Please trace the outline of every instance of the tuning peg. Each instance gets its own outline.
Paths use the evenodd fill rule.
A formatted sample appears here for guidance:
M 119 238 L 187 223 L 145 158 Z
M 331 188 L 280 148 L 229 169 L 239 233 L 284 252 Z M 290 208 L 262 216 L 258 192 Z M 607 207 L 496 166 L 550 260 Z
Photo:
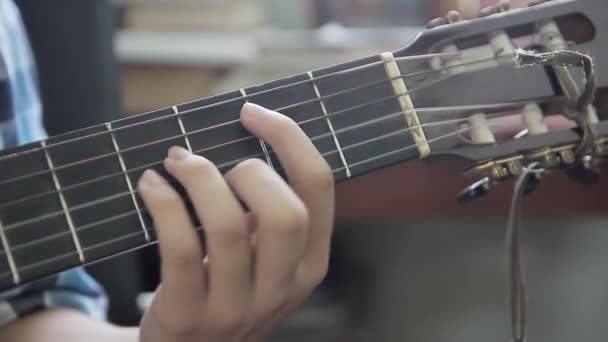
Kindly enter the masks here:
M 606 142 L 603 141 L 597 144 L 596 144 L 594 152 L 595 152 L 596 157 L 600 158 L 605 160 L 608 159 L 608 144 L 607 146 Z
M 492 189 L 492 183 L 489 177 L 486 177 L 481 180 L 473 184 L 466 188 L 458 194 L 457 198 L 459 203 L 464 203 L 469 202 L 484 196 Z
M 528 6 L 531 7 L 539 5 L 553 0 L 533 0 L 529 2 Z
M 427 28 L 431 29 L 437 27 L 450 24 L 464 20 L 463 19 L 462 15 L 457 11 L 453 10 L 448 12 L 448 14 L 444 17 L 435 18 L 427 23 Z
M 454 10 L 450 10 L 447 15 L 448 21 L 449 24 L 459 22 L 463 20 L 463 18 L 459 11 Z
M 493 6 L 487 7 L 481 10 L 480 15 L 482 17 L 484 17 L 495 14 L 509 11 L 512 8 L 510 0 L 501 0 L 497 5 Z
M 440 17 L 433 19 L 427 23 L 426 27 L 430 29 L 445 25 L 448 23 L 446 18 L 444 17 Z
M 590 156 L 586 156 L 582 158 L 582 162 L 574 166 L 567 171 L 567 174 L 569 178 L 578 183 L 585 184 L 594 184 L 599 181 L 600 173 L 599 165 L 597 160 Z

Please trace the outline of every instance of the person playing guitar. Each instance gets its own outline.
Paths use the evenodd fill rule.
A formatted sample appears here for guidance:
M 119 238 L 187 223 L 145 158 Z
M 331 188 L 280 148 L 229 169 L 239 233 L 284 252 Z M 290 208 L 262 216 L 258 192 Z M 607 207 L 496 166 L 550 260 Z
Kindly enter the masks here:
M 403 48 L 220 95 L 191 102 L 45 139 L 40 119 L 40 107 L 32 77 L 32 62 L 19 16 L 12 0 L 0 0 L 0 141 L 3 146 L 23 144 L 0 151 L 0 291 L 0 340 L 23 342 L 79 340 L 96 341 L 257 341 L 266 339 L 273 329 L 309 295 L 327 273 L 334 210 L 334 183 L 409 160 L 443 158 L 465 160 L 471 173 L 485 177 L 465 192 L 462 200 L 476 199 L 500 182 L 526 174 L 530 164 L 548 170 L 566 170 L 582 183 L 594 181 L 599 162 L 608 158 L 608 121 L 601 120 L 605 111 L 593 97 L 608 86 L 608 74 L 602 64 L 608 57 L 604 36 L 608 31 L 604 0 L 536 0 L 526 9 L 511 9 L 508 0 L 483 10 L 480 18 L 465 21 L 457 11 L 431 21 L 425 31 Z M 100 288 L 77 267 L 155 243 L 160 245 L 162 281 L 138 328 L 118 328 L 95 318 L 103 316 L 104 298 Z M 544 118 L 566 112 L 578 128 L 551 132 Z M 516 136 L 499 119 L 512 118 L 516 112 L 525 130 Z M 582 88 L 569 67 L 585 67 L 585 83 Z M 595 72 L 589 55 L 598 63 Z M 572 51 L 573 46 L 589 54 Z
M 52 279 L 0 294 L 0 341 L 26 342 L 87 341 L 245 341 L 263 340 L 282 319 L 299 305 L 323 278 L 327 270 L 330 236 L 333 223 L 333 182 L 328 165 L 301 130 L 290 118 L 249 103 L 242 109 L 242 121 L 252 132 L 273 145 L 290 178 L 289 185 L 266 164 L 257 159 L 244 160 L 223 176 L 211 162 L 180 147 L 171 148 L 164 163 L 167 169 L 191 193 L 193 206 L 206 228 L 205 252 L 197 238 L 183 201 L 169 184 L 153 170 L 146 171 L 137 186 L 153 218 L 159 238 L 162 257 L 162 284 L 157 290 L 153 304 L 144 317 L 139 328 L 120 328 L 96 319 L 102 317 L 105 304 L 100 288 L 81 270 L 70 271 Z M 0 0 L 0 89 L 1 147 L 43 138 L 39 102 L 33 82 L 32 63 L 17 10 L 11 0 Z M 249 212 L 244 210 L 239 201 L 245 202 Z M 255 232 L 255 244 L 250 243 Z M 39 311 L 44 306 L 50 310 Z

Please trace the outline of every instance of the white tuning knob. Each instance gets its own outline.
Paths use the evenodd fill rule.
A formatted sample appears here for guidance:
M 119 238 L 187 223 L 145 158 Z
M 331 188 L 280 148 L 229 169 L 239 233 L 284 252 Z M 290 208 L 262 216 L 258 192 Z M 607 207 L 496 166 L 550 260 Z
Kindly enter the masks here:
M 444 58 L 440 57 L 434 57 L 430 62 L 432 68 L 437 70 L 440 69 L 445 68 L 447 73 L 459 73 L 464 71 L 464 67 L 459 65 L 463 63 L 461 57 L 448 57 Z M 444 17 L 437 18 L 428 23 L 426 27 L 432 28 L 444 25 L 447 25 L 462 21 L 463 17 L 458 11 L 452 10 Z M 459 51 L 455 44 L 450 44 L 441 49 L 441 53 L 445 53 L 449 54 L 456 53 Z
M 495 143 L 496 141 L 493 133 L 488 125 L 486 117 L 484 113 L 475 113 L 469 117 L 470 134 L 471 142 L 474 144 L 488 144 Z
M 457 11 L 455 10 L 451 10 L 453 11 L 449 11 L 447 15 L 443 17 L 436 18 L 432 20 L 427 23 L 427 27 L 431 29 L 437 27 L 454 23 L 462 21 L 463 19 L 462 15 Z
M 514 54 L 515 49 L 508 34 L 504 31 L 496 31 L 488 34 L 489 43 L 493 50 L 496 57 L 501 57 Z M 511 0 L 501 0 L 498 5 L 485 8 L 482 10 L 480 16 L 484 17 L 492 15 L 509 11 L 511 8 Z
M 511 1 L 509 0 L 501 0 L 497 5 L 488 7 L 485 8 L 480 11 L 480 16 L 483 17 L 495 14 L 497 13 L 506 12 L 510 10 L 512 6 L 511 5 Z
M 544 121 L 542 109 L 535 103 L 528 103 L 524 108 L 522 114 L 522 120 L 524 125 L 527 129 L 529 134 L 531 135 L 547 133 L 548 132 L 548 128 Z
M 515 48 L 508 34 L 504 31 L 499 31 L 488 34 L 490 45 L 494 51 L 495 57 L 512 56 L 515 52 Z

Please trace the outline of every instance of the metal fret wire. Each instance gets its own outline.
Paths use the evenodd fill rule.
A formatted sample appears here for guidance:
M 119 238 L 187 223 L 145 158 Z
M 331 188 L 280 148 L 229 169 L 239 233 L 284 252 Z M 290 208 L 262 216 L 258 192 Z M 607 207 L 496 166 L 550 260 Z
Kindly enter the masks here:
M 394 150 L 390 152 L 357 162 L 350 165 L 352 167 L 362 165 L 400 153 L 415 148 L 421 144 L 414 144 Z M 133 232 L 113 239 L 84 248 L 82 252 L 85 252 L 100 248 L 113 243 L 122 241 L 143 234 L 143 231 L 138 230 L 137 232 Z M 76 254 L 78 252 L 69 252 L 42 261 L 19 267 L 19 271 L 24 271 L 29 269 L 38 267 L 70 257 Z M 427 141 L 430 144 L 452 136 L 458 135 L 466 132 L 471 129 L 467 127 L 459 130 Z M 106 223 L 121 218 L 136 214 L 138 211 L 134 211 L 122 214 L 97 222 L 102 222 Z M 141 244 L 140 248 L 156 244 L 159 241 L 157 240 Z M 12 275 L 11 272 L 5 272 L 0 274 L 0 278 Z M 332 170 L 332 174 L 342 171 L 346 168 L 343 167 Z M 197 227 L 194 231 L 201 231 L 205 229 L 202 227 Z M 144 207 L 141 211 L 146 211 Z M 375 138 L 371 140 L 376 140 L 379 138 Z M 94 222 L 89 225 L 95 224 Z M 153 231 L 149 229 L 148 231 Z
M 449 110 L 476 109 L 495 109 L 501 106 L 525 105 L 528 102 L 514 103 L 480 105 L 470 106 L 438 107 L 417 109 L 416 112 L 433 112 Z M 336 134 L 340 134 L 367 126 L 412 112 L 412 111 L 402 111 L 396 112 L 343 128 L 335 131 Z M 78 183 L 60 190 L 63 191 L 91 184 L 97 181 L 111 177 L 127 175 L 132 172 L 148 168 L 162 164 L 163 160 L 120 172 L 96 178 L 82 183 Z M 58 211 L 14 223 L 4 228 L 7 232 L 22 226 L 27 225 L 56 216 L 62 215 L 65 211 Z M 468 118 L 461 118 L 448 120 L 424 123 L 419 127 L 428 127 L 446 124 L 466 122 Z M 139 192 L 135 189 L 105 197 L 100 201 L 111 200 Z M 221 164 L 224 165 L 231 165 L 244 160 L 252 158 L 264 157 L 266 153 L 259 153 Z M 67 208 L 72 212 L 87 208 L 99 201 L 98 200 Z M 197 154 L 234 143 L 235 141 L 225 143 L 192 152 Z M 332 136 L 334 133 L 328 132 L 309 138 L 313 142 L 320 139 Z M 486 115 L 487 118 L 494 118 L 504 115 L 499 113 Z M 337 149 L 322 154 L 323 157 L 340 151 Z M 359 146 L 361 142 L 349 146 L 342 150 L 347 150 L 353 147 Z M 404 131 L 411 131 L 419 126 L 412 128 L 408 128 Z M 237 140 L 241 141 L 252 138 L 247 137 Z M 277 154 L 272 149 L 268 153 Z M 13 204 L 15 202 L 11 202 L 0 207 Z M 43 192 L 42 196 L 49 194 Z M 54 191 L 49 193 L 52 194 L 57 193 Z M 25 199 L 28 200 L 33 198 L 31 197 Z
M 138 191 L 135 189 L 115 194 L 107 197 L 68 208 L 72 213 L 92 206 L 129 195 L 132 195 Z M 403 115 L 404 111 L 400 111 L 354 125 L 335 131 L 336 134 L 339 134 L 375 124 L 376 123 Z M 56 211 L 14 223 L 5 227 L 5 231 L 11 231 L 23 226 L 64 214 L 64 211 Z M 421 127 L 428 127 L 446 124 L 465 122 L 469 119 L 463 118 L 457 119 L 447 120 L 422 124 Z M 251 156 L 244 157 L 221 164 L 218 168 L 235 165 L 246 159 L 262 157 L 266 154 L 259 153 Z M 331 131 L 311 138 L 312 141 L 331 136 Z M 164 161 L 160 161 L 153 163 L 137 168 L 142 169 L 161 164 Z M 342 149 L 344 151 L 361 145 L 362 142 L 359 142 Z M 336 149 L 321 154 L 325 157 L 340 151 Z M 115 176 L 125 175 L 136 170 L 132 169 L 125 172 L 116 173 Z M 498 113 L 486 116 L 491 119 L 502 115 Z M 416 128 L 407 128 L 396 132 L 408 132 Z M 204 150 L 200 150 L 193 153 L 199 153 L 204 152 Z M 363 143 L 374 141 L 373 138 L 371 141 L 365 140 Z M 277 172 L 281 169 L 275 169 Z
M 412 89 L 402 94 L 398 94 L 385 97 L 330 113 L 326 116 L 322 115 L 298 122 L 296 124 L 301 125 L 346 113 L 347 112 L 381 102 L 410 94 L 436 83 L 446 80 L 457 74 L 448 74 L 442 78 L 436 79 L 420 86 Z M 120 151 L 120 153 L 124 153 L 182 137 L 186 138 L 193 135 L 234 123 L 240 122 L 240 120 L 235 120 L 193 131 L 186 134 L 182 134 L 127 148 Z M 71 185 L 60 189 L 63 192 L 81 187 L 99 181 L 105 180 L 116 176 L 123 175 L 122 171 Z M 45 196 L 56 194 L 58 190 L 51 190 L 1 204 L 0 208 L 3 208 Z M 79 165 L 88 162 L 115 155 L 116 152 L 106 154 L 86 159 L 76 162 L 63 165 L 50 171 L 57 171 L 62 169 Z M 256 138 L 255 136 L 250 136 L 238 139 L 196 151 L 198 153 L 205 152 L 232 144 L 241 142 Z M 42 174 L 49 172 L 49 170 L 45 170 L 29 175 L 21 176 L 1 182 L 0 185 L 15 181 L 19 181 L 25 178 Z M 127 170 L 126 172 L 131 172 L 159 164 L 157 163 L 152 163 Z M 423 108 L 415 110 L 418 112 L 433 111 L 437 108 Z M 287 107 L 276 109 L 279 111 Z M 269 152 L 274 153 L 271 149 Z
M 351 88 L 324 96 L 278 108 L 270 109 L 276 111 L 282 111 L 295 108 L 304 105 L 318 102 L 355 91 L 363 89 L 394 80 L 409 77 L 444 71 L 453 68 L 500 60 L 510 56 L 507 55 L 503 56 L 482 59 L 470 62 L 447 66 L 441 68 L 416 72 L 397 76 Z M 48 149 L 69 143 L 76 142 L 101 135 L 105 135 L 151 123 L 170 119 L 174 117 L 180 118 L 180 117 L 202 109 L 212 108 L 221 105 L 242 100 L 246 100 L 254 96 L 267 92 L 266 90 L 260 92 L 246 95 L 233 99 L 219 102 L 209 105 L 192 109 L 184 112 L 171 114 L 137 123 L 92 134 L 82 137 L 47 145 Z M 117 155 L 118 152 L 113 152 L 71 163 L 57 167 L 52 170 L 44 170 L 16 177 L 6 180 L 0 182 L 0 186 L 2 185 L 55 171 L 108 157 Z M 241 122 L 237 119 L 190 132 L 186 134 L 181 134 L 128 148 L 120 151 L 122 153 L 146 147 L 163 142 L 183 137 L 186 138 L 190 135 L 199 133 L 233 124 Z M 407 95 L 418 89 L 413 89 L 403 94 L 398 94 L 360 105 L 364 106 Z M 344 74 L 383 63 L 376 62 L 359 67 L 345 70 L 344 72 L 339 72 L 326 75 L 324 76 Z M 23 152 L 0 157 L 0 161 L 21 155 L 35 152 L 41 150 L 41 148 L 34 148 Z M 429 83 L 433 84 L 450 78 L 459 74 L 457 73 L 452 73 L 443 78 L 437 79 Z M 297 124 L 302 124 L 326 118 L 322 115 L 299 123 Z M 320 77 L 287 85 L 293 86 L 318 80 Z M 331 116 L 358 108 L 355 107 L 327 114 Z M 275 91 L 289 87 L 285 86 L 270 89 L 269 91 Z M 395 59 L 398 61 L 407 57 Z M 425 87 L 430 85 L 422 85 Z
M 13 279 L 13 283 L 17 284 L 20 283 L 20 276 L 16 266 L 15 260 L 14 259 L 7 239 L 3 229 L 2 223 L 0 220 L 0 241 L 6 256 L 10 273 Z
M 309 83 L 338 75 L 345 74 L 375 66 L 381 65 L 384 61 L 378 61 L 317 77 L 313 79 L 308 79 L 277 87 L 261 91 L 244 96 L 218 102 L 188 110 L 180 113 L 176 113 L 158 118 L 148 120 L 129 125 L 113 129 L 111 132 L 115 132 L 153 122 L 172 118 L 173 117 L 190 113 L 197 110 L 213 108 L 222 105 L 245 100 L 252 97 L 269 93 L 279 90 L 288 89 L 300 85 Z M 428 59 L 436 57 L 460 55 L 460 52 L 449 52 L 447 53 L 439 53 L 410 56 L 396 58 L 397 61 L 405 61 L 421 59 Z M 48 145 L 51 148 L 93 137 L 109 133 L 109 131 L 92 134 L 82 137 L 67 140 Z M 431 72 L 444 70 L 459 66 L 467 65 L 468 63 L 455 66 L 417 72 L 411 74 L 394 77 L 396 79 L 413 75 L 425 74 Z M 18 153 L 0 157 L 0 161 L 41 150 L 41 148 L 35 148 Z M 494 60 L 498 60 L 503 57 L 497 57 L 471 62 L 471 64 L 475 64 Z M 129 118 L 125 118 L 110 122 L 113 124 L 131 119 Z M 88 128 L 83 128 L 69 133 L 77 133 Z M 150 112 L 137 115 L 135 116 L 145 116 Z M 181 105 L 192 103 L 188 102 Z M 302 104 L 298 102 L 296 105 Z M 385 80 L 390 82 L 390 79 Z
M 77 227 L 76 232 L 81 232 L 102 224 L 106 223 L 136 214 L 140 214 L 148 210 L 145 208 L 141 208 L 117 215 L 101 220 L 93 222 Z M 32 247 L 40 244 L 69 234 L 71 232 L 62 232 L 39 239 L 15 246 L 10 250 L 13 252 Z M 411 129 L 406 128 L 347 146 L 342 150 L 347 150 L 384 139 L 403 133 L 411 131 Z M 125 192 L 114 195 L 88 203 L 76 208 L 71 208 L 71 212 L 88 207 L 112 200 L 130 194 L 130 192 Z M 426 126 L 465 122 L 467 119 L 456 119 L 430 123 Z M 250 157 L 244 157 L 218 166 L 219 169 L 226 168 L 233 166 Z M 428 141 L 432 142 L 465 132 L 471 128 L 466 128 Z M 374 159 L 368 162 L 381 158 L 397 153 L 394 150 L 385 154 L 374 157 Z M 340 150 L 336 149 L 322 154 L 325 156 L 337 153 Z M 416 147 L 420 144 L 414 144 L 398 150 L 401 151 Z M 345 166 L 331 170 L 334 173 L 345 170 Z M 501 114 L 487 115 L 491 118 L 501 116 Z M 357 166 L 362 162 L 352 163 L 351 166 Z M 0 255 L 3 255 L 3 251 L 0 251 Z M 19 227 L 12 227 L 13 230 Z M 149 228 L 146 232 L 152 231 Z M 63 212 L 56 212 L 60 214 Z M 400 111 L 398 114 L 402 114 Z
M 100 199 L 73 207 L 69 209 L 71 213 L 90 207 L 133 194 L 129 191 L 116 194 Z M 56 211 L 56 212 L 19 222 L 11 226 L 7 227 L 7 231 L 17 229 L 22 226 L 30 224 L 57 216 L 62 214 L 62 211 Z M 347 150 L 369 143 L 403 133 L 412 131 L 408 128 L 393 132 L 368 140 L 350 145 L 342 150 Z M 19 250 L 22 246 L 37 244 L 43 240 L 52 239 L 66 235 L 66 232 L 62 232 L 20 245 L 13 247 L 12 251 Z M 444 121 L 424 124 L 423 127 L 435 126 L 444 124 L 465 122 L 468 119 L 454 119 Z M 221 168 L 233 166 L 242 161 L 252 157 L 245 157 L 222 164 L 217 168 Z M 103 220 L 96 223 L 95 222 L 79 227 L 75 232 L 80 232 L 101 224 L 107 220 Z M 359 124 L 359 127 L 362 127 L 382 121 L 382 119 L 375 119 L 365 124 Z M 340 151 L 336 149 L 323 154 L 324 157 Z M 403 115 L 402 112 L 398 112 L 384 118 L 395 117 L 399 115 Z M 140 209 L 136 207 L 136 210 L 128 213 L 144 212 L 145 208 Z M 501 116 L 500 114 L 488 115 L 489 118 Z M 263 157 L 260 153 L 257 157 Z M 357 127 L 353 127 L 350 129 L 356 129 Z M 281 169 L 277 169 L 279 172 Z M 324 135 L 329 136 L 329 134 Z M 2 255 L 1 250 L 0 255 Z
M 296 123 L 301 125 L 346 113 L 353 110 L 358 109 L 384 101 L 397 98 L 400 96 L 404 96 L 449 78 L 454 75 L 447 75 L 446 77 L 430 82 L 419 87 L 402 94 L 392 95 L 344 109 L 331 113 L 326 116 L 319 116 L 308 119 Z M 192 131 L 186 134 L 178 135 L 120 150 L 121 154 L 129 151 L 147 147 L 163 142 L 182 137 L 186 137 L 205 132 L 206 131 L 225 126 L 228 124 L 240 122 L 240 120 L 234 120 L 229 122 L 220 124 L 197 130 Z M 63 192 L 96 182 L 124 174 L 124 172 L 117 172 L 68 186 L 60 189 Z M 49 191 L 0 204 L 0 208 L 3 208 L 37 198 L 58 193 L 58 189 Z M 214 149 L 258 138 L 252 135 L 195 151 L 197 153 L 207 152 Z M 109 153 L 104 155 L 86 159 L 77 162 L 64 165 L 58 168 L 53 168 L 50 171 L 58 171 L 64 168 L 72 167 L 84 164 L 84 163 L 115 155 L 117 153 Z M 47 169 L 30 175 L 22 176 L 8 180 L 3 183 L 0 182 L 0 186 L 13 181 L 20 181 L 30 176 L 35 176 L 50 172 Z M 127 173 L 160 164 L 157 162 L 133 168 L 126 171 Z M 426 109 L 417 109 L 416 112 L 422 112 Z M 268 153 L 274 153 L 271 149 Z M 403 112 L 404 115 L 409 112 Z
M 339 171 L 342 169 L 337 169 L 332 171 L 334 172 L 334 173 Z M 376 156 L 378 157 L 374 157 L 374 161 L 377 158 L 383 157 L 381 156 Z M 362 163 L 360 162 L 358 163 L 353 164 L 353 166 L 360 164 Z M 418 145 L 414 145 L 412 146 L 407 147 L 410 148 L 417 146 Z M 128 214 L 123 214 L 119 216 L 122 217 Z M 476 63 L 478 63 L 482 62 L 481 59 L 480 61 L 476 61 Z M 142 232 L 138 232 L 139 234 L 144 233 Z M 391 134 L 388 135 L 390 135 L 397 134 L 395 133 Z M 434 70 L 430 72 L 433 72 L 437 70 Z M 402 112 L 401 112 L 397 114 L 402 114 Z M 456 133 L 459 134 L 461 134 L 461 132 Z M 446 136 L 450 136 L 452 134 L 450 134 Z M 377 138 L 375 139 L 371 139 L 373 140 L 377 140 Z M 356 145 L 360 145 L 360 143 L 358 144 L 354 144 Z M 98 226 L 101 223 L 97 223 Z M 440 137 L 442 138 L 446 137 L 445 135 L 444 137 Z M 246 138 L 250 138 L 252 137 L 248 137 Z M 48 146 L 52 146 L 54 145 L 50 145 Z M 332 153 L 334 152 L 336 151 L 332 151 Z M 181 114 L 185 114 L 185 111 L 184 113 Z M 344 169 L 344 168 L 345 167 L 341 168 Z M 113 196 L 112 196 L 112 197 L 116 198 Z M 454 120 L 449 120 L 452 121 Z M 430 142 L 433 140 L 429 141 Z M 395 153 L 397 152 L 392 152 Z M 247 158 L 242 158 L 245 159 Z M 108 220 L 103 220 L 106 221 Z M 12 227 L 15 228 L 17 227 Z M 1 161 L 1 157 L 0 159 Z

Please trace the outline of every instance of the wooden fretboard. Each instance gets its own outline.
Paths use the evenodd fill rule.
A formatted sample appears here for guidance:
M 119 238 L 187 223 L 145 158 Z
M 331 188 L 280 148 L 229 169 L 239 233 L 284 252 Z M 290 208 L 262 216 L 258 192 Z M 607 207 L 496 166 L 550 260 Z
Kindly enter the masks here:
M 239 162 L 251 157 L 263 159 L 282 174 L 281 166 L 271 147 L 248 133 L 239 122 L 240 108 L 247 101 L 280 111 L 299 123 L 334 171 L 335 180 L 339 181 L 399 162 L 420 156 L 402 106 L 396 95 L 395 79 L 401 81 L 401 77 L 390 77 L 385 64 L 379 55 L 184 104 L 88 128 L 1 152 L 0 159 L 0 290 L 156 242 L 151 221 L 135 188 L 140 175 L 149 167 L 165 174 L 161 163 L 169 147 L 178 145 L 204 156 L 226 171 Z M 428 69 L 428 59 L 409 64 L 395 63 L 405 68 L 421 65 L 416 71 Z M 421 83 L 415 75 L 412 82 Z

